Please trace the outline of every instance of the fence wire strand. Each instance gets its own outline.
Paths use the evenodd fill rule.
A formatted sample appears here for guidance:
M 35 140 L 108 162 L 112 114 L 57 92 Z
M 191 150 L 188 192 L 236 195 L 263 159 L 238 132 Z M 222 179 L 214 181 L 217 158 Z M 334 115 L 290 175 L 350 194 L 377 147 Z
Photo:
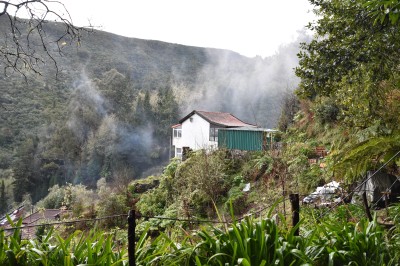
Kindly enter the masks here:
M 232 221 L 224 221 L 200 219 L 180 218 L 167 217 L 159 216 L 149 216 L 138 214 L 136 214 L 136 218 L 153 219 L 165 220 L 185 222 L 196 223 L 201 224 L 201 223 L 224 224 L 229 224 L 236 221 L 240 221 L 248 217 L 257 215 L 277 204 L 281 203 L 286 198 L 283 198 L 273 203 L 263 207 L 257 211 L 246 214 Z M 128 214 L 116 214 L 118 215 L 113 215 L 101 217 L 86 219 L 80 219 L 68 221 L 62 221 L 56 222 L 27 225 L 12 227 L 6 227 L 0 228 L 0 230 L 9 231 L 20 229 L 24 229 L 37 227 L 44 226 L 50 226 L 66 224 L 74 224 L 82 222 L 88 222 L 112 219 L 123 217 L 128 217 Z

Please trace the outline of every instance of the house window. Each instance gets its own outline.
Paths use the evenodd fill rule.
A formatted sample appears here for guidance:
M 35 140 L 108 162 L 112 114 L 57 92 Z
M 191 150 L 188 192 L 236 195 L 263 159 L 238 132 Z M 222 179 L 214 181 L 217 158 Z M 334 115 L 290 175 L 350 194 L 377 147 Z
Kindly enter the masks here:
M 182 148 L 176 148 L 175 157 L 180 158 L 182 158 Z
M 218 128 L 210 127 L 210 135 L 209 140 L 212 141 L 218 141 Z
M 181 138 L 182 136 L 182 129 L 180 128 L 174 128 L 173 131 L 173 137 L 176 138 Z

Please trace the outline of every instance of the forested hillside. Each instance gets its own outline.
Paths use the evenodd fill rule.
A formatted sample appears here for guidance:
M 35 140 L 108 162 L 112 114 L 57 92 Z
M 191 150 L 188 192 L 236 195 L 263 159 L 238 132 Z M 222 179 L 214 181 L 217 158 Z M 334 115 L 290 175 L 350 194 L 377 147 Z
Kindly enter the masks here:
M 304 33 L 297 42 L 282 47 L 275 55 L 268 58 L 248 58 L 231 51 L 196 47 L 123 37 L 100 31 L 82 32 L 81 41 L 76 45 L 68 45 L 68 39 L 50 44 L 56 64 L 49 60 L 39 67 L 40 75 L 32 72 L 7 72 L 0 81 L 0 101 L 2 110 L 0 114 L 0 177 L 4 180 L 9 201 L 22 201 L 25 194 L 30 194 L 34 202 L 47 194 L 48 188 L 55 184 L 82 183 L 92 187 L 101 176 L 110 181 L 123 182 L 140 177 L 143 172 L 153 167 L 162 165 L 169 158 L 170 126 L 188 112 L 194 109 L 231 112 L 246 121 L 266 127 L 274 127 L 280 112 L 280 105 L 283 94 L 293 90 L 297 82 L 292 69 L 296 66 L 299 41 L 308 38 Z M 61 24 L 49 22 L 44 25 L 47 35 L 62 36 Z M 1 42 L 6 42 L 10 31 L 5 17 L 0 17 Z M 34 33 L 30 38 L 33 44 L 41 43 Z M 57 53 L 57 47 L 61 47 L 62 54 Z
M 309 0 L 319 18 L 308 26 L 315 34 L 310 41 L 302 43 L 295 72 L 300 80 L 294 94 L 282 93 L 294 81 L 287 67 L 293 62 L 288 51 L 298 51 L 295 44 L 284 47 L 272 58 L 245 58 L 233 52 L 127 39 L 139 47 L 146 63 L 137 65 L 123 64 L 129 53 L 112 57 L 100 56 L 101 44 L 95 36 L 112 36 L 101 32 L 86 36 L 87 42 L 77 49 L 65 48 L 71 56 L 58 59 L 64 64 L 59 79 L 29 76 L 28 83 L 17 77 L 6 78 L 2 81 L 1 144 L 1 166 L 0 207 L 4 209 L 4 202 L 14 200 L 21 201 L 27 191 L 36 201 L 53 184 L 47 196 L 35 204 L 37 209 L 64 209 L 68 213 L 62 222 L 35 226 L 37 239 L 23 240 L 20 234 L 22 220 L 12 225 L 13 235 L 6 237 L 5 230 L 0 230 L 0 263 L 26 265 L 100 263 L 122 265 L 134 259 L 138 265 L 400 265 L 399 190 L 395 190 L 400 177 L 400 0 Z M 275 124 L 280 128 L 278 149 L 253 152 L 241 152 L 222 149 L 211 151 L 200 150 L 188 153 L 186 160 L 173 159 L 158 173 L 142 179 L 133 179 L 143 171 L 162 162 L 168 153 L 167 144 L 169 125 L 190 109 L 197 108 L 230 111 L 247 121 L 270 127 Z M 117 39 L 126 40 L 115 35 L 114 41 L 104 40 L 108 51 L 124 44 L 110 45 Z M 376 182 L 384 185 L 371 188 L 365 184 L 375 175 Z M 384 174 L 391 174 L 392 180 L 384 182 Z M 4 191 L 12 187 L 14 199 Z M 281 113 L 279 119 L 272 113 L 274 108 Z M 98 234 L 82 232 L 94 228 Z M 110 62 L 110 68 L 102 64 L 103 60 Z M 149 61 L 161 63 L 153 68 Z M 141 236 L 135 239 L 132 229 Z M 126 215 L 130 224 L 127 231 Z M 96 51 L 90 49 L 92 41 Z M 338 186 L 325 186 L 329 182 Z M 275 108 L 282 101 L 282 108 Z

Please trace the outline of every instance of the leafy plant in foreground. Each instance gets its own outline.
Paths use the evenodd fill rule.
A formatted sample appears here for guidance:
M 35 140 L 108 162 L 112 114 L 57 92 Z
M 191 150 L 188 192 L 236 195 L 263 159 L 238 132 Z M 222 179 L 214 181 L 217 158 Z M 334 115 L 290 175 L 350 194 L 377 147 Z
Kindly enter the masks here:
M 15 265 L 22 266 L 26 265 L 33 266 L 62 265 L 66 266 L 79 265 L 123 265 L 127 265 L 127 256 L 126 247 L 119 247 L 115 245 L 111 235 L 107 235 L 100 232 L 96 233 L 92 232 L 86 236 L 80 231 L 75 232 L 65 239 L 61 237 L 51 229 L 46 234 L 37 239 L 21 239 L 21 229 L 15 229 L 12 235 L 6 237 L 4 230 L 0 231 L 0 265 Z M 10 223 L 14 227 L 21 227 L 22 220 L 16 223 Z
M 214 228 L 209 232 L 203 228 L 197 235 L 203 240 L 196 245 L 192 259 L 193 261 L 188 264 L 205 265 L 300 265 L 313 262 L 304 254 L 304 241 L 299 237 L 293 235 L 296 228 L 293 228 L 285 234 L 280 230 L 275 222 L 273 218 L 261 219 L 257 222 L 251 217 L 246 217 L 242 222 L 233 223 L 231 227 L 225 230 Z
M 377 223 L 376 219 L 370 222 L 365 219 L 363 219 L 357 223 L 341 223 L 333 220 L 321 223 L 315 227 L 313 244 L 312 249 L 320 250 L 319 255 L 313 258 L 317 265 L 395 265 L 398 260 L 397 252 L 393 249 L 387 239 L 385 230 Z

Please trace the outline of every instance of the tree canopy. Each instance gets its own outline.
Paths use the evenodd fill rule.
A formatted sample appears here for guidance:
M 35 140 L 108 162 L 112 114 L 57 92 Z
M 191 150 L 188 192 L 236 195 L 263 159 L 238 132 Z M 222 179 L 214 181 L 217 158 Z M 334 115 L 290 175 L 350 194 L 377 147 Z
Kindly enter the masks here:
M 347 84 L 353 84 L 358 82 L 366 76 L 376 84 L 383 80 L 389 79 L 397 70 L 400 58 L 399 26 L 390 24 L 383 25 L 374 23 L 374 18 L 363 0 L 352 1 L 348 0 L 336 0 L 332 1 L 320 0 L 310 0 L 315 7 L 315 11 L 319 18 L 316 22 L 309 24 L 308 28 L 315 32 L 315 36 L 311 43 L 302 43 L 302 50 L 299 54 L 300 60 L 300 66 L 296 68 L 296 73 L 301 79 L 300 88 L 297 93 L 303 97 L 315 98 L 317 95 L 328 96 L 334 95 L 343 82 Z
M 398 0 L 393 0 L 389 1 L 385 0 L 369 0 L 371 1 L 367 1 L 365 5 L 370 12 L 371 17 L 375 18 L 375 23 L 379 22 L 382 24 L 390 23 L 395 24 L 399 22 L 400 12 L 400 1 Z
M 296 74 L 302 79 L 296 92 L 301 98 L 311 100 L 314 104 L 315 115 L 324 121 L 338 123 L 349 136 L 347 144 L 335 148 L 334 157 L 337 166 L 345 173 L 349 173 L 349 168 L 358 165 L 358 170 L 353 173 L 357 174 L 369 168 L 375 163 L 400 149 L 400 146 L 393 141 L 400 130 L 398 114 L 400 113 L 400 77 L 399 73 L 400 59 L 400 25 L 398 21 L 399 1 L 363 0 L 310 0 L 318 17 L 316 21 L 307 25 L 315 34 L 312 41 L 301 45 L 299 65 L 296 69 Z M 360 157 L 360 149 L 367 151 Z M 389 145 L 379 146 L 383 143 L 392 143 Z

